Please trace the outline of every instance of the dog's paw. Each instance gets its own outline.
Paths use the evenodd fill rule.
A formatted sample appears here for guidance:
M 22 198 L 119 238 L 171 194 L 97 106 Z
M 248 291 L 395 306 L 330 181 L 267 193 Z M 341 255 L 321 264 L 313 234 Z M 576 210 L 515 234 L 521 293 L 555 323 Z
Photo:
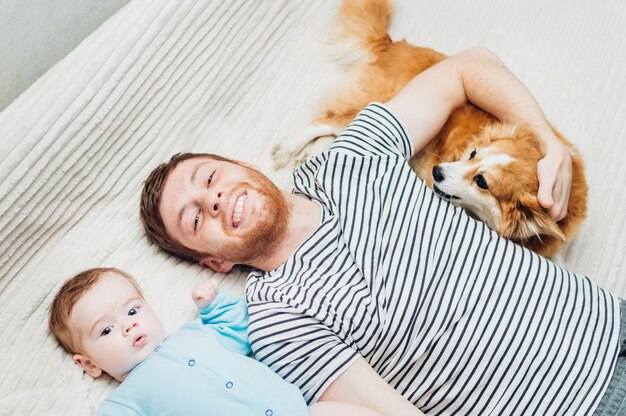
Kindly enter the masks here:
M 287 166 L 296 167 L 303 163 L 309 157 L 328 148 L 330 144 L 339 133 L 338 127 L 324 124 L 314 124 L 301 133 L 289 138 L 285 138 L 273 147 L 272 152 L 273 168 L 277 170 Z
M 285 149 L 281 143 L 279 143 L 273 147 L 271 155 L 273 162 L 273 167 L 277 170 L 286 166 L 296 158 L 297 153 L 294 154 L 292 150 L 288 149 Z
M 299 155 L 298 159 L 306 160 L 309 158 L 319 154 L 329 149 L 333 142 L 337 137 L 335 134 L 331 134 L 318 137 L 303 150 Z
M 303 164 L 305 163 L 308 158 L 306 157 L 301 157 L 303 158 L 298 158 L 293 161 L 293 168 L 297 168 Z

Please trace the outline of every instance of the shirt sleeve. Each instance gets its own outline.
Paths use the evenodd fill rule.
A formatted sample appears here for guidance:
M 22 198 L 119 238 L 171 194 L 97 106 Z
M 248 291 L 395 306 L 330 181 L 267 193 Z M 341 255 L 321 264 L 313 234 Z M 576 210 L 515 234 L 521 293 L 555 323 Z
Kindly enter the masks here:
M 399 156 L 407 160 L 413 155 L 414 149 L 407 131 L 402 123 L 387 106 L 379 103 L 371 103 L 357 115 L 344 131 L 333 143 L 331 151 L 350 154 L 357 156 L 386 155 L 391 156 Z
M 299 387 L 306 401 L 310 405 L 316 402 L 328 386 L 358 358 L 358 352 L 344 343 L 325 325 L 312 317 L 301 314 L 292 307 L 273 302 L 248 303 L 252 318 L 249 334 L 252 346 L 256 358 L 268 366 L 287 381 Z
M 216 331 L 224 345 L 228 348 L 237 352 L 247 355 L 251 352 L 251 349 L 247 334 L 248 326 L 248 313 L 244 300 L 239 298 L 232 298 L 223 291 L 220 291 L 212 303 L 205 307 L 199 310 L 201 323 Z

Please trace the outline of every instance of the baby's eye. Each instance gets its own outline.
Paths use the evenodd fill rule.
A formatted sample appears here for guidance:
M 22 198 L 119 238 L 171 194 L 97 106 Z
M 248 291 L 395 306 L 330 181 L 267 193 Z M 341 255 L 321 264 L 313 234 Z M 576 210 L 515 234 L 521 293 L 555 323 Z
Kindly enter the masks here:
M 128 314 L 129 316 L 136 315 L 138 311 L 137 310 L 136 308 L 131 308 L 128 312 Z
M 101 336 L 105 336 L 111 333 L 112 331 L 112 327 L 110 326 L 105 328 L 104 328 L 102 332 L 101 331 Z
M 210 175 L 210 177 L 208 179 L 208 184 L 209 186 L 212 182 L 215 171 Z
M 194 221 L 194 231 L 198 230 L 197 229 L 197 226 L 199 222 L 199 214 L 195 216 Z
M 469 160 L 472 160 L 476 155 L 477 151 L 475 148 L 470 154 Z

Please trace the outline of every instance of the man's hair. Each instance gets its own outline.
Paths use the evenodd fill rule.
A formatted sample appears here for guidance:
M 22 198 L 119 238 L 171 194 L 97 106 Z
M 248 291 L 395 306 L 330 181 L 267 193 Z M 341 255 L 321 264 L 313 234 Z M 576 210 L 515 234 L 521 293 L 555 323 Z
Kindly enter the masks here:
M 114 273 L 124 278 L 132 284 L 143 299 L 143 295 L 139 286 L 132 276 L 120 269 L 103 267 L 89 269 L 82 272 L 67 280 L 59 290 L 56 295 L 50 307 L 48 321 L 50 330 L 58 342 L 68 353 L 73 354 L 78 352 L 78 345 L 69 328 L 68 321 L 73 307 L 83 295 L 88 290 L 96 284 L 105 273 Z
M 170 236 L 165 229 L 164 223 L 159 210 L 164 186 L 168 176 L 180 163 L 188 159 L 201 158 L 206 158 L 228 162 L 232 162 L 232 160 L 213 154 L 199 153 L 177 153 L 171 157 L 169 161 L 158 166 L 150 173 L 144 184 L 141 197 L 140 210 L 140 216 L 149 241 L 156 244 L 165 251 L 187 261 L 196 262 L 206 256 L 206 253 L 202 253 L 188 248 Z

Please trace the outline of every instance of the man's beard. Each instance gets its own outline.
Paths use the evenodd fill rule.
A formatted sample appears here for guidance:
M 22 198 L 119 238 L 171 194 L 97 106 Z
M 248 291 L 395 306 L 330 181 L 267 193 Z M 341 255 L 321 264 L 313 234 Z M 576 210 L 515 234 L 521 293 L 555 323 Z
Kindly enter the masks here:
M 253 221 L 254 225 L 243 234 L 236 234 L 226 231 L 226 235 L 237 235 L 238 241 L 225 243 L 221 249 L 222 255 L 216 256 L 222 260 L 247 265 L 252 261 L 264 260 L 271 256 L 278 243 L 284 238 L 290 220 L 291 212 L 290 207 L 282 192 L 266 176 L 254 169 L 248 168 L 249 182 L 242 183 L 237 189 L 245 188 L 250 189 L 265 197 L 263 216 L 256 218 L 248 218 L 247 221 Z M 230 230 L 229 219 L 223 216 L 222 225 L 224 230 Z

